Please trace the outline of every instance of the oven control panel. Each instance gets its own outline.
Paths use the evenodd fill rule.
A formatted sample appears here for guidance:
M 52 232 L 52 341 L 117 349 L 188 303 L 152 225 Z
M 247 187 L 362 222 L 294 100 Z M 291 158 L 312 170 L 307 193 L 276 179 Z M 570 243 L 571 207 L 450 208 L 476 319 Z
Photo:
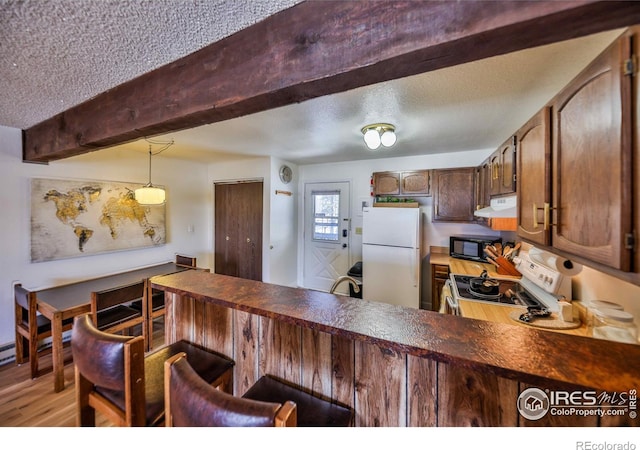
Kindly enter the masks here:
M 551 294 L 557 294 L 564 276 L 556 271 L 531 261 L 526 254 L 522 254 L 512 260 L 520 273 L 530 281 Z

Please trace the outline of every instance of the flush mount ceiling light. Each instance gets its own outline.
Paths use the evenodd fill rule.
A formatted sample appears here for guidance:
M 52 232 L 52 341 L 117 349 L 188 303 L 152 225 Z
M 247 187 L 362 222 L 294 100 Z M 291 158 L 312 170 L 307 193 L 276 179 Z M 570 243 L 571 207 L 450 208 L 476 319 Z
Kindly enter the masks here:
M 166 194 L 164 189 L 154 186 L 151 182 L 151 164 L 152 156 L 159 154 L 169 148 L 174 142 L 173 140 L 163 143 L 155 142 L 145 139 L 149 144 L 149 182 L 142 187 L 135 190 L 134 195 L 137 202 L 142 205 L 160 205 L 165 203 Z M 153 154 L 152 150 L 152 144 L 159 144 L 164 146 Z
M 361 130 L 364 136 L 365 143 L 369 149 L 375 150 L 381 146 L 390 147 L 394 145 L 396 141 L 395 126 L 387 123 L 377 123 L 363 127 Z

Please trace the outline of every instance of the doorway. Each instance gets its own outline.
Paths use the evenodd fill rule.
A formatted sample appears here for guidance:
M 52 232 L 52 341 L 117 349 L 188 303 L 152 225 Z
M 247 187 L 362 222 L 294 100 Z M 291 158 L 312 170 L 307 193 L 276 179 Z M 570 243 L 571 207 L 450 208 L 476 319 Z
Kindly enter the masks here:
M 350 182 L 335 182 L 333 183 L 310 183 L 305 185 L 304 208 L 304 252 L 303 283 L 306 288 L 329 291 L 334 281 L 340 276 L 346 275 L 349 269 L 350 253 Z M 348 293 L 348 284 L 343 284 L 337 292 Z
M 214 221 L 215 233 L 215 273 L 253 280 L 262 281 L 262 244 L 263 222 L 263 181 L 249 181 L 248 182 L 216 183 L 214 196 L 215 208 Z

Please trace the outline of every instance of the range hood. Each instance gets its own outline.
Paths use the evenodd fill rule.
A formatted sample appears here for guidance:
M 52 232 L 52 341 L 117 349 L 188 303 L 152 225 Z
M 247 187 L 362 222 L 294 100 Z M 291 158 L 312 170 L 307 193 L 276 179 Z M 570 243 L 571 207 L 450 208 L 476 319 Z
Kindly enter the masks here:
M 512 195 L 514 196 L 492 198 L 489 207 L 483 208 L 475 211 L 474 215 L 479 217 L 490 218 L 517 218 L 517 195 Z

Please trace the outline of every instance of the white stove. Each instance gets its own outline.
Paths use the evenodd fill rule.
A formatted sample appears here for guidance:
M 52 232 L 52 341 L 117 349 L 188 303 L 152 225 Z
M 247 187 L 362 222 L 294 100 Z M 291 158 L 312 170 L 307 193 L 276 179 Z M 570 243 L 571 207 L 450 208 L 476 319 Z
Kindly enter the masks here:
M 455 315 L 458 308 L 458 301 L 462 300 L 489 303 L 509 307 L 537 307 L 546 309 L 551 312 L 558 312 L 560 308 L 557 301 L 563 298 L 571 299 L 571 277 L 566 277 L 555 270 L 533 261 L 529 257 L 528 253 L 522 253 L 512 261 L 522 275 L 521 279 L 495 277 L 491 278 L 484 275 L 480 277 L 474 277 L 452 273 L 448 282 L 453 298 L 447 299 L 450 311 Z

